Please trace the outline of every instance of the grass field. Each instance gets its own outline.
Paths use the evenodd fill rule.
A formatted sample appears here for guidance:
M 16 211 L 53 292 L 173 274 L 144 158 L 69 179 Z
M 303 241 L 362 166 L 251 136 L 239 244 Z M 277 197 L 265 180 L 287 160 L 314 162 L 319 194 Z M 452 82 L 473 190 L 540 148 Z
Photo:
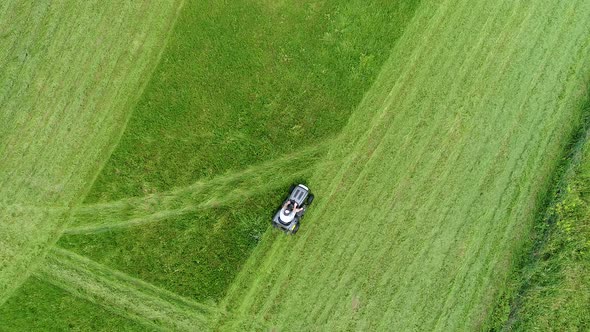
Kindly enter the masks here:
M 64 1 L 57 4 L 8 2 L 0 3 L 0 208 L 0 303 L 1 331 L 40 330 L 315 330 L 478 330 L 499 326 L 494 311 L 507 291 L 515 269 L 568 144 L 580 126 L 590 78 L 590 3 L 584 0 L 565 2 L 461 1 L 304 1 L 295 3 L 254 1 L 149 2 L 133 4 Z M 270 215 L 292 181 L 306 181 L 318 197 L 296 237 L 286 237 L 267 226 Z M 515 307 L 505 328 L 528 329 L 537 316 L 548 322 L 546 306 L 524 301 Z M 521 313 L 535 307 L 530 319 Z M 535 292 L 522 297 L 535 300 Z
M 590 329 L 590 263 L 590 208 L 588 197 L 590 186 L 590 142 L 587 122 L 585 131 L 581 132 L 579 140 L 575 144 L 564 168 L 564 173 L 553 192 L 553 201 L 542 221 L 535 226 L 532 255 L 523 258 L 523 265 L 511 279 L 515 290 L 510 305 L 495 330 L 526 331 L 584 331 Z M 590 98 L 585 105 L 585 116 L 590 116 Z
M 80 3 L 65 0 L 55 4 L 14 1 L 5 1 L 0 5 L 1 45 L 0 60 L 2 69 L 0 99 L 0 154 L 2 158 L 0 165 L 0 253 L 0 303 L 4 303 L 7 298 L 29 275 L 48 246 L 57 241 L 71 207 L 80 203 L 117 142 L 126 124 L 131 106 L 135 104 L 160 54 L 160 46 L 165 40 L 173 23 L 180 4 L 173 1 L 159 3 L 106 5 L 91 1 Z
M 514 257 L 525 240 L 561 152 L 579 121 L 588 75 L 588 22 L 582 18 L 590 13 L 590 7 L 584 2 L 559 3 L 541 2 L 525 4 L 449 1 L 423 4 L 374 85 L 345 128 L 340 141 L 327 155 L 335 163 L 317 168 L 310 185 L 319 189 L 320 202 L 309 215 L 310 221 L 297 238 L 282 238 L 260 244 L 228 295 L 220 322 L 223 329 L 252 329 L 257 325 L 289 330 L 459 330 L 484 328 L 495 299 L 500 295 Z
M 323 158 L 331 142 L 371 84 L 412 15 L 418 2 L 413 0 L 395 2 L 377 1 L 373 2 L 305 1 L 291 4 L 241 1 L 222 3 L 215 1 L 186 2 L 159 65 L 135 109 L 123 137 L 81 208 L 74 212 L 74 218 L 59 245 L 103 264 L 187 297 L 201 301 L 219 302 L 250 253 L 268 227 L 268 219 L 276 208 L 277 200 L 295 180 L 309 178 L 313 165 Z

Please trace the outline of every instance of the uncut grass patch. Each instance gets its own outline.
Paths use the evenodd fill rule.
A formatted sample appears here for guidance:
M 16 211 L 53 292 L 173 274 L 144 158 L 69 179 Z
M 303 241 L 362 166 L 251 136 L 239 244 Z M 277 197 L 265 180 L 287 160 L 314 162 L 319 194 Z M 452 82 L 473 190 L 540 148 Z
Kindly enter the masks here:
M 240 269 L 245 257 L 258 242 L 268 224 L 268 220 L 276 207 L 275 197 L 283 195 L 281 191 L 273 191 L 245 201 L 237 205 L 211 209 L 163 219 L 159 222 L 121 230 L 107 231 L 96 234 L 64 236 L 59 243 L 61 247 L 74 250 L 85 256 L 140 279 L 198 301 L 216 302 L 224 295 L 226 289 Z
M 240 169 L 249 164 L 271 159 L 313 144 L 337 133 L 370 85 L 413 12 L 418 1 L 325 1 L 275 2 L 242 0 L 229 2 L 209 1 L 190 1 L 186 3 L 159 66 L 135 109 L 124 136 L 87 198 L 87 202 L 114 200 L 189 185 L 198 179 L 218 175 L 230 169 Z
M 284 157 L 321 144 L 338 133 L 353 109 L 368 89 L 411 16 L 418 1 L 355 1 L 344 3 L 337 1 L 270 2 L 234 1 L 230 2 L 203 1 L 186 3 L 159 66 L 135 109 L 122 139 L 85 200 L 90 205 L 127 200 L 131 197 L 155 197 L 167 191 L 184 191 L 195 183 L 204 182 Z M 133 228 L 96 234 L 68 235 L 61 240 L 59 245 L 162 287 L 195 299 L 219 301 L 269 223 L 272 213 L 296 174 L 311 167 L 313 163 L 302 161 L 277 170 L 272 188 L 260 190 L 254 197 L 231 205 L 167 219 Z M 304 181 L 310 173 L 297 177 Z
M 0 327 L 1 331 L 114 331 L 146 331 L 145 327 L 138 325 L 134 322 L 107 311 L 98 304 L 74 297 L 69 293 L 46 282 L 35 278 L 30 278 L 24 284 L 0 309 L 0 315 L 3 319 Z

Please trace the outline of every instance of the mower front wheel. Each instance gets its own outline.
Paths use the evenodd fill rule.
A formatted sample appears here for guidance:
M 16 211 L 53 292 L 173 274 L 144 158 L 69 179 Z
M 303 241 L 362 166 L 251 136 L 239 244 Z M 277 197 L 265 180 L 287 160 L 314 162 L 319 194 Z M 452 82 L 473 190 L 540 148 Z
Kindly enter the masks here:
M 309 194 L 307 198 L 307 205 L 311 205 L 311 203 L 312 203 L 314 199 L 314 195 L 313 194 Z

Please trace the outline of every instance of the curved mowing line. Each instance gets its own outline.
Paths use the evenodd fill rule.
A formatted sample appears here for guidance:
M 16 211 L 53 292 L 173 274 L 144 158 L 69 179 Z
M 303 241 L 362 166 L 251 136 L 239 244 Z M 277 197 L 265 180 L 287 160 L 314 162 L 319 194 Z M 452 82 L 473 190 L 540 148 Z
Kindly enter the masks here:
M 543 67 L 542 67 L 540 68 L 538 69 L 541 70 L 542 70 Z M 419 260 L 419 259 L 418 258 L 418 260 Z
M 462 150 L 466 148 L 465 143 L 466 136 L 462 136 L 460 141 L 451 141 L 456 138 L 452 135 L 446 135 L 443 141 L 439 143 L 435 139 L 437 135 L 433 134 L 427 143 L 422 146 L 421 152 L 416 153 L 420 157 L 414 159 L 419 160 L 423 160 L 427 154 L 426 147 L 435 154 L 431 157 L 427 158 L 427 162 L 420 167 L 421 172 L 425 172 L 423 176 L 421 173 L 421 178 L 428 179 L 435 175 L 435 172 L 440 165 L 442 160 L 447 164 L 456 162 L 462 155 Z M 384 238 L 380 238 L 378 243 L 369 235 L 372 233 L 367 233 L 368 236 L 364 236 L 359 243 L 357 236 L 357 241 L 347 241 L 350 243 L 344 245 L 345 251 L 340 260 L 346 259 L 347 263 L 341 262 L 334 264 L 335 268 L 334 271 L 329 267 L 324 269 L 324 271 L 333 271 L 335 275 L 342 275 L 342 278 L 337 283 L 339 288 L 348 287 L 342 285 L 348 285 L 352 276 L 348 274 L 355 264 L 353 263 L 362 261 L 364 253 L 357 250 L 369 246 L 379 248 L 379 247 L 388 248 L 388 246 L 380 244 Z M 391 202 L 389 207 L 383 210 L 390 210 L 397 204 L 393 203 L 399 200 L 395 197 L 401 193 L 405 195 L 409 193 L 413 193 L 409 198 L 404 197 L 403 201 L 413 201 L 420 196 L 424 189 L 422 188 L 426 183 L 418 184 L 410 180 L 416 170 L 414 165 L 414 172 L 405 175 L 397 182 L 397 186 L 395 190 L 390 189 L 388 194 L 387 185 L 381 185 L 382 194 L 376 196 L 382 197 L 381 202 Z M 462 64 L 460 73 L 456 81 L 463 82 L 468 72 L 472 70 L 467 64 Z M 444 173 L 437 177 L 437 182 L 443 183 L 452 174 L 451 169 L 447 169 Z M 349 230 L 348 233 L 344 234 L 341 238 L 345 239 L 355 233 L 362 233 L 362 225 L 358 225 L 356 229 Z M 441 103 L 443 105 L 447 104 L 450 100 L 460 85 L 454 84 L 451 88 L 447 100 Z M 445 148 L 452 145 L 462 146 L 462 149 L 452 151 L 450 155 L 445 154 Z M 479 49 L 483 38 L 485 38 L 485 34 L 480 34 L 483 36 L 471 47 L 472 51 Z M 444 189 L 442 185 L 438 190 L 443 192 L 437 193 L 431 193 L 431 201 L 436 197 L 440 198 L 440 194 L 444 194 Z M 412 169 L 412 167 L 397 167 L 397 165 L 388 166 L 389 172 L 394 172 L 395 169 Z M 323 311 L 322 317 L 326 318 L 331 309 L 326 307 Z M 370 220 L 376 220 L 376 217 L 372 211 L 369 217 L 362 217 Z M 482 71 L 478 75 L 480 79 L 488 76 L 484 75 L 487 71 Z M 489 50 L 483 48 L 481 51 L 489 54 Z M 435 119 L 431 122 L 436 123 L 443 119 Z M 396 226 L 392 224 L 391 230 L 397 230 Z M 323 301 L 333 302 L 324 297 Z M 337 270 L 346 268 L 344 272 L 340 272 Z M 482 98 L 480 104 L 484 102 L 485 98 Z M 470 87 L 475 90 L 475 84 Z M 465 92 L 467 96 L 472 92 Z M 332 292 L 332 296 L 335 296 L 336 292 Z M 320 310 L 319 305 L 315 310 Z M 378 253 L 375 257 L 381 257 Z M 496 81 L 501 79 L 497 76 Z M 436 128 L 435 133 L 440 131 Z M 408 206 L 404 211 L 410 208 Z M 483 27 L 489 23 L 488 21 Z M 348 288 L 354 289 L 352 286 Z M 489 90 L 486 95 L 490 93 Z M 446 128 L 449 126 L 442 126 Z M 488 31 L 488 34 L 492 32 Z
M 416 261 L 417 259 L 419 261 L 418 257 L 416 257 Z M 475 159 L 477 159 L 476 157 Z M 383 255 L 383 252 L 382 253 Z
M 287 180 L 293 181 L 301 176 L 321 158 L 332 141 L 330 140 L 304 150 L 294 155 L 287 155 L 274 160 L 250 167 L 242 171 L 230 173 L 216 177 L 208 181 L 200 181 L 190 186 L 165 193 L 160 193 L 138 198 L 130 198 L 114 202 L 85 205 L 74 211 L 72 225 L 65 230 L 63 234 L 80 234 L 101 232 L 118 228 L 131 227 L 159 221 L 174 216 L 178 216 L 193 212 L 226 205 L 253 197 L 258 193 L 274 189 L 284 185 Z M 293 172 L 294 167 L 299 170 Z
M 49 253 L 44 262 L 35 275 L 37 277 L 67 291 L 76 296 L 98 304 L 115 313 L 131 319 L 152 328 L 167 329 L 178 331 L 191 331 L 208 329 L 208 320 L 218 309 L 195 302 L 154 286 L 141 280 L 134 278 L 63 249 L 53 248 Z
M 339 237 L 340 240 L 336 239 L 330 239 L 330 237 L 324 237 L 322 241 L 324 242 L 328 240 L 333 241 L 340 242 L 345 241 L 342 239 L 346 239 L 346 235 Z M 405 104 L 412 102 L 416 96 L 416 91 L 415 89 L 411 91 L 412 98 L 406 98 L 404 101 Z M 381 139 L 379 139 L 374 141 L 374 148 L 370 149 L 373 151 L 381 147 Z M 331 271 L 330 267 L 322 266 L 318 272 L 325 276 L 326 271 Z M 374 154 L 371 154 L 366 161 L 364 165 L 373 159 Z M 354 186 L 359 180 L 361 176 L 359 175 L 350 187 L 354 187 Z M 386 125 L 386 128 L 383 130 L 386 132 L 394 129 L 389 129 L 390 125 Z M 411 135 L 409 134 L 404 137 L 407 137 L 406 143 L 409 143 Z M 347 193 L 343 199 L 345 200 L 350 198 L 350 193 Z M 389 117 L 385 116 L 382 116 L 380 121 L 384 121 Z M 420 123 L 421 119 L 413 119 L 417 122 L 416 127 Z M 444 123 L 440 123 L 435 119 L 434 123 L 439 123 L 439 127 L 440 126 L 443 126 Z M 437 131 L 435 127 L 433 127 L 433 137 Z M 457 47 L 455 51 L 460 53 L 460 47 Z M 360 174 L 364 174 L 366 169 L 362 169 Z M 353 231 L 349 226 L 347 229 L 348 232 Z M 397 154 L 396 160 L 398 159 L 397 157 L 401 158 L 401 154 Z M 403 160 L 402 158 L 401 162 L 410 162 L 407 160 Z M 406 127 L 414 128 L 415 126 L 410 125 Z M 441 111 L 436 115 L 442 116 Z M 376 196 L 378 191 L 374 191 L 374 193 Z M 405 135 L 401 132 L 400 137 Z M 458 14 L 458 10 L 453 13 Z M 350 218 L 354 219 L 354 216 L 350 216 Z M 311 274 L 315 275 L 315 272 L 311 272 Z M 425 152 L 423 148 L 421 153 Z M 266 308 L 269 307 L 267 302 Z M 447 66 L 451 64 L 447 63 Z M 455 65 L 458 63 L 452 63 Z M 385 108 L 389 108 L 387 105 Z M 330 233 L 329 231 L 324 233 Z M 352 242 L 350 245 L 354 245 Z M 440 70 L 443 72 L 445 70 Z M 261 310 L 264 311 L 265 309 Z M 389 94 L 392 95 L 392 93 Z M 385 134 L 382 135 L 385 136 Z M 341 230 L 338 231 L 341 232 Z
M 431 206 L 433 202 L 435 197 L 439 195 L 444 193 L 444 188 L 438 188 L 439 194 L 433 193 L 428 203 L 424 204 L 416 213 L 416 215 L 420 215 L 425 213 Z M 470 148 L 473 149 L 473 147 L 462 146 L 461 151 L 454 151 L 452 160 L 451 164 L 457 162 L 459 157 L 463 155 L 466 148 Z M 474 156 L 473 159 L 474 162 L 467 168 L 471 169 L 478 163 L 476 162 L 482 160 L 479 158 L 485 157 L 485 154 L 482 155 L 482 151 L 477 151 L 476 155 L 480 155 L 482 156 Z M 382 241 L 375 245 L 378 247 L 383 246 L 383 249 L 375 257 L 384 257 L 386 254 L 389 247 L 382 244 Z M 408 199 L 408 201 L 413 201 L 418 197 L 421 190 L 418 186 L 415 186 L 417 189 L 413 191 L 414 193 L 411 198 Z M 479 107 L 483 104 L 490 95 L 491 91 L 488 91 L 481 99 Z M 484 75 L 490 68 L 489 64 L 483 67 L 487 69 L 481 71 L 480 80 L 488 75 Z M 404 209 L 404 210 L 399 212 L 400 215 L 407 215 L 413 207 L 409 206 Z M 447 169 L 441 181 L 445 181 L 452 169 Z M 487 121 L 482 121 L 475 124 L 476 126 L 484 126 L 484 123 L 488 123 Z M 429 178 L 429 177 L 435 169 L 430 167 L 429 174 L 423 178 Z M 503 64 L 498 68 L 502 68 L 508 63 L 510 59 L 505 59 Z M 499 118 L 502 112 L 498 112 L 498 113 L 492 117 L 495 119 Z M 496 78 L 494 79 L 496 82 L 502 78 L 503 76 L 495 75 Z M 477 132 L 484 129 L 483 127 L 482 128 L 471 130 L 473 132 Z M 440 215 L 445 216 L 450 212 L 448 208 L 447 211 Z M 490 135 L 486 141 L 489 142 L 492 137 Z M 414 259 L 416 261 L 420 261 L 417 255 Z M 439 151 L 439 155 L 437 158 L 438 160 L 441 156 Z M 496 123 L 493 119 L 490 123 Z M 502 70 L 500 69 L 496 72 L 502 72 Z M 501 37 L 497 42 L 501 42 Z M 468 153 L 464 153 L 468 155 L 473 155 Z M 439 225 L 438 223 L 434 222 L 434 224 Z M 456 205 L 453 202 L 452 206 Z M 447 205 L 445 204 L 441 204 L 442 206 Z M 390 273 L 383 273 L 386 275 Z M 482 183 L 483 181 L 486 179 L 482 179 Z M 421 255 L 425 253 L 423 251 Z M 384 282 L 380 282 L 381 285 Z M 438 228 L 434 228 L 433 231 L 436 229 Z M 365 243 L 366 238 L 363 242 Z M 380 259 L 376 261 L 381 261 Z M 415 218 L 419 219 L 418 217 Z M 449 164 L 449 162 L 446 163 Z
M 127 116 L 122 110 L 143 90 L 142 80 L 149 74 L 151 66 L 161 54 L 155 46 L 166 39 L 180 6 L 176 1 L 158 4 L 146 2 L 141 5 L 102 6 L 98 17 L 88 8 L 97 2 L 88 1 L 76 7 L 70 0 L 68 12 L 52 6 L 50 11 L 41 18 L 43 30 L 27 25 L 26 37 L 31 42 L 46 41 L 41 45 L 34 45 L 44 49 L 36 58 L 19 65 L 28 67 L 14 68 L 13 73 L 21 72 L 33 82 L 32 86 L 19 85 L 7 90 L 8 100 L 2 118 L 9 116 L 11 121 L 2 124 L 8 134 L 2 137 L 0 149 L 3 160 L 0 175 L 0 200 L 12 207 L 34 205 L 54 205 L 73 206 L 78 204 L 92 178 L 115 139 L 110 135 L 117 132 L 127 122 L 120 119 Z M 28 218 L 20 228 L 12 227 L 20 216 L 3 215 L 7 222 L 1 222 L 3 245 L 13 247 L 3 248 L 0 275 L 0 304 L 29 276 L 39 263 L 45 251 L 58 239 L 70 209 L 33 207 L 30 214 L 61 212 L 56 218 Z M 119 40 L 117 50 L 95 44 L 94 36 L 99 40 L 104 35 L 107 41 Z M 129 43 L 133 41 L 142 47 L 141 41 L 148 41 L 148 48 L 129 49 Z M 101 79 L 113 72 L 114 68 L 118 68 L 117 77 L 110 80 Z M 124 85 L 129 96 L 116 101 L 121 96 Z M 138 25 L 128 24 L 134 20 L 141 20 L 144 24 Z M 76 16 L 75 10 L 87 11 L 80 16 Z M 17 43 L 17 49 L 30 43 Z M 25 227 L 34 228 L 32 232 L 24 232 Z M 77 67 L 85 73 L 78 73 L 72 69 Z M 108 16 L 111 17 L 111 25 L 107 26 Z M 53 35 L 51 39 L 43 38 L 49 34 Z M 98 49 L 110 51 L 96 53 Z M 112 8 L 121 9 L 115 12 Z
M 408 57 L 412 58 L 412 63 L 405 67 L 399 78 L 395 83 L 398 93 L 402 92 L 402 88 L 408 80 L 412 78 L 411 72 L 416 66 L 421 54 L 425 54 L 427 47 L 431 45 L 425 39 Z M 352 148 L 345 146 L 352 151 L 359 151 L 358 146 L 363 146 L 370 143 L 371 133 L 376 130 L 377 125 L 383 122 L 383 116 L 382 111 L 376 111 L 372 118 L 371 124 L 362 135 L 354 144 L 358 148 Z M 340 164 L 339 171 L 337 176 L 329 175 L 333 180 L 328 192 L 334 192 L 337 185 L 342 182 L 347 169 L 353 168 L 360 156 L 356 156 L 352 156 Z M 427 36 L 434 36 L 434 30 L 438 29 L 443 20 L 445 11 L 438 9 L 434 19 L 427 15 L 424 19 L 421 17 L 413 24 L 424 25 L 417 23 L 427 19 L 428 32 Z M 244 296 L 244 300 L 240 306 L 239 311 L 244 312 L 248 307 L 252 313 L 252 301 L 256 300 L 253 294 L 260 293 L 258 290 L 261 280 L 255 279 L 248 294 Z M 313 237 L 316 225 L 312 222 L 308 232 L 304 233 L 301 239 L 299 239 L 289 254 L 289 259 L 305 245 Z M 269 274 L 280 280 L 286 278 L 286 269 L 280 268 L 275 265 L 276 268 L 280 270 Z M 432 64 L 432 60 L 425 65 L 418 68 L 421 75 L 425 75 L 428 69 Z M 330 201 L 330 196 L 317 207 L 320 210 L 324 210 L 325 205 Z M 286 250 L 286 246 L 277 244 L 278 248 L 273 248 L 273 252 L 276 250 Z M 272 261 L 266 259 L 263 268 L 267 270 Z M 397 96 L 390 92 L 385 99 L 392 100 Z M 370 103 L 366 96 L 364 101 L 360 107 L 364 107 L 366 103 Z M 375 108 L 382 108 L 382 104 L 375 106 Z M 394 54 L 400 50 L 394 50 Z M 442 6 L 443 9 L 448 7 L 447 3 L 447 7 Z M 317 220 L 321 216 L 316 216 Z M 370 96 L 371 92 L 367 94 Z

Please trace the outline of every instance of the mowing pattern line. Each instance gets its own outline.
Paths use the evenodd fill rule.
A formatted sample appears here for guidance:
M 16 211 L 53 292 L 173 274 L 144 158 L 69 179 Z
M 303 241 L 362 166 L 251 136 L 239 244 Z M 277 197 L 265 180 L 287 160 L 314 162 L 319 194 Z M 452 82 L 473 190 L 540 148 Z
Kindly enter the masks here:
M 129 116 L 130 104 L 135 103 L 159 58 L 161 51 L 182 4 L 182 0 L 108 4 L 97 1 L 80 2 L 68 0 L 55 3 L 11 1 L 3 1 L 0 10 L 0 109 L 0 157 L 0 201 L 2 212 L 0 218 L 0 305 L 27 278 L 48 247 L 57 240 L 68 217 L 70 208 L 80 203 L 123 131 Z M 63 208 L 60 213 L 22 212 L 21 206 L 36 206 Z
M 340 140 L 328 154 L 335 161 L 321 165 L 310 186 L 329 189 L 317 195 L 319 203 L 309 213 L 309 222 L 296 239 L 280 239 L 256 251 L 231 289 L 223 305 L 229 313 L 229 321 L 219 321 L 220 329 L 234 330 L 248 327 L 243 321 L 231 321 L 231 315 L 260 317 L 271 325 L 291 330 L 446 330 L 476 329 L 481 326 L 508 269 L 511 255 L 518 247 L 531 223 L 541 194 L 569 135 L 580 122 L 579 106 L 588 74 L 590 4 L 583 0 L 561 3 L 554 2 L 466 1 L 449 1 L 441 3 L 424 2 L 410 28 L 391 56 L 397 59 L 385 65 L 379 79 L 351 119 Z M 289 308 L 299 308 L 296 317 L 291 317 Z M 415 58 L 423 67 L 414 67 Z
M 190 186 L 168 192 L 152 194 L 145 197 L 130 198 L 112 202 L 83 205 L 75 209 L 68 227 L 63 233 L 67 234 L 75 234 L 96 233 L 121 228 L 132 227 L 163 220 L 170 217 L 241 202 L 263 191 L 275 189 L 284 184 L 286 180 L 294 181 L 303 174 L 319 160 L 325 153 L 331 141 L 328 141 L 272 161 L 249 167 L 241 171 L 232 172 L 207 180 L 202 180 Z M 277 174 L 283 174 L 287 177 L 277 177 Z M 286 168 L 291 171 L 285 175 Z
M 140 280 L 136 279 L 63 249 L 53 248 L 39 269 L 35 272 L 35 276 L 67 291 L 74 295 L 98 304 L 122 316 L 132 319 L 152 328 L 165 329 L 180 331 L 190 331 L 207 329 L 209 316 L 214 312 L 214 308 L 194 302 Z

